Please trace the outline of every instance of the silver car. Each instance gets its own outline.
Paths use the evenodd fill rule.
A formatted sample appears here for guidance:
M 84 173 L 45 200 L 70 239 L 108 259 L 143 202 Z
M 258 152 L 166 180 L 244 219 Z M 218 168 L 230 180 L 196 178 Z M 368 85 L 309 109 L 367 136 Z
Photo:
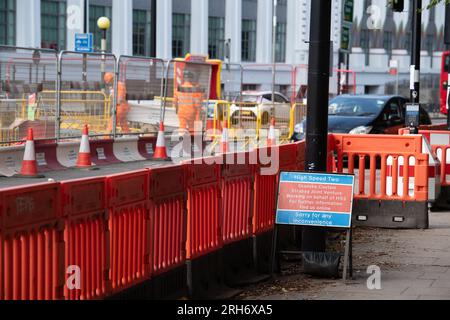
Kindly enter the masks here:
M 285 121 L 290 118 L 291 105 L 289 99 L 279 92 L 275 92 L 274 98 L 274 102 L 272 102 L 272 92 L 268 91 L 245 91 L 240 98 L 237 98 L 231 106 L 230 109 L 231 120 L 233 124 L 244 122 L 256 121 L 259 113 L 261 116 L 261 122 L 262 126 L 270 124 L 271 115 L 274 115 L 276 121 Z

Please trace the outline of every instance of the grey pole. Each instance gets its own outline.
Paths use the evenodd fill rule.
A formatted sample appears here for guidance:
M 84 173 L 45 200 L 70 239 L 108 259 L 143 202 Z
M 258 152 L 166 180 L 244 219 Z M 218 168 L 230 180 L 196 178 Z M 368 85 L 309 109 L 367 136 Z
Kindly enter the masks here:
M 272 64 L 273 62 L 272 69 L 272 112 L 271 117 L 275 116 L 274 112 L 275 104 L 275 93 L 276 71 L 276 38 L 277 16 L 277 4 L 278 0 L 273 0 L 273 18 L 272 39 Z

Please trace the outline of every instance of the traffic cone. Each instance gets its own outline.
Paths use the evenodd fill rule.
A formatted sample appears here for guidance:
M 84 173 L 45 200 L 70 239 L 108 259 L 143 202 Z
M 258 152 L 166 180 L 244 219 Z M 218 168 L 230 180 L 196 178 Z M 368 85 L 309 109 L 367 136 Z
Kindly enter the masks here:
M 228 121 L 224 121 L 222 131 L 221 152 L 220 150 L 221 153 L 226 153 L 230 151 L 229 144 L 229 138 L 228 125 Z
M 276 119 L 272 118 L 270 127 L 268 136 L 267 145 L 269 148 L 274 146 L 277 144 L 276 141 L 275 124 L 276 126 L 275 120 Z
M 28 131 L 27 139 L 26 139 L 24 156 L 20 173 L 20 176 L 27 177 L 37 177 L 38 173 L 36 157 L 35 151 L 34 136 L 33 130 L 31 127 Z
M 161 160 L 166 161 L 164 160 L 169 160 L 165 143 L 165 137 L 164 130 L 165 132 L 164 124 L 165 123 L 161 122 L 158 134 L 156 147 L 154 152 L 153 159 L 154 160 Z
M 85 125 L 83 129 L 82 137 L 81 139 L 80 148 L 76 165 L 77 168 L 87 168 L 92 166 L 91 155 L 89 139 L 89 130 L 87 125 Z

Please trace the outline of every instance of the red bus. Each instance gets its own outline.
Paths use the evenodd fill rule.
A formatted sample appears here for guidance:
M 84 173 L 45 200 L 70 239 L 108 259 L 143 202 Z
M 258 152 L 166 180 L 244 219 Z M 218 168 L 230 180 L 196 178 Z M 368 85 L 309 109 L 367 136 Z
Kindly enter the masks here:
M 449 79 L 450 65 L 450 51 L 448 51 L 443 53 L 442 62 L 441 74 L 440 85 L 440 93 L 441 98 L 440 99 L 441 113 L 446 114 L 447 114 L 447 88 Z

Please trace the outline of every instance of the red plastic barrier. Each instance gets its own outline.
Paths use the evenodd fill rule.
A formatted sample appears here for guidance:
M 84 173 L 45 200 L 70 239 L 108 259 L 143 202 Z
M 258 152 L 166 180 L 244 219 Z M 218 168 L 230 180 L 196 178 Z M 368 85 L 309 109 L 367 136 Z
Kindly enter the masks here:
M 306 143 L 305 141 L 301 141 L 301 142 L 296 143 L 297 147 L 297 162 L 298 170 L 302 171 L 305 170 L 306 164 Z
M 60 164 L 57 159 L 57 143 L 50 143 L 36 142 L 36 158 L 39 172 L 46 172 L 62 170 L 67 169 Z
M 58 300 L 63 298 L 64 272 L 64 256 L 63 227 L 59 219 L 59 185 L 55 183 L 50 183 L 24 187 L 0 190 L 0 238 L 1 256 L 0 265 L 0 300 Z
M 94 140 L 90 141 L 91 157 L 94 164 L 99 166 L 108 165 L 116 163 L 120 163 L 120 161 L 115 157 L 114 152 L 113 143 L 114 145 L 114 140 L 108 139 L 103 140 Z
M 154 169 L 150 170 L 150 216 L 152 220 L 152 241 L 151 260 L 153 275 L 159 275 L 185 264 L 186 258 L 186 185 L 185 166 L 173 166 L 171 167 Z
M 192 260 L 208 254 L 222 247 L 221 228 L 222 223 L 220 214 L 222 205 L 221 200 L 220 184 L 221 178 L 221 166 L 217 164 L 209 165 L 205 163 L 201 163 L 193 164 L 187 165 L 188 177 L 188 212 L 187 235 L 187 259 Z
M 110 292 L 109 271 L 109 252 L 110 244 L 106 203 L 106 178 L 93 178 L 61 183 L 61 199 L 62 211 L 66 219 L 65 226 L 65 269 L 75 266 L 79 269 L 81 274 L 80 289 L 69 287 L 67 283 L 71 274 L 66 274 L 66 284 L 64 292 L 66 300 L 87 300 L 104 298 Z
M 107 177 L 107 206 L 109 210 L 110 218 L 109 220 L 111 253 L 110 260 L 110 276 L 112 289 L 113 293 L 126 289 L 141 282 L 150 276 L 151 272 L 149 254 L 150 256 L 150 229 L 151 223 L 148 211 L 148 198 L 149 174 L 148 170 L 143 170 L 117 175 Z
M 252 220 L 253 186 L 255 165 L 250 165 L 248 159 L 245 164 L 224 164 L 222 167 L 222 196 L 223 218 L 222 235 L 224 244 L 228 244 L 249 238 L 252 232 Z M 246 158 L 249 159 L 249 153 L 245 153 Z
M 279 157 L 279 167 L 280 171 L 295 171 L 299 169 L 299 162 L 298 164 L 299 156 L 298 154 L 299 150 L 299 146 L 296 142 L 295 144 L 291 144 L 281 145 L 278 147 Z
M 154 151 L 156 147 L 156 137 L 140 137 L 138 143 L 138 148 L 140 155 L 149 160 L 153 158 Z
M 254 186 L 253 218 L 252 227 L 253 225 L 253 234 L 256 235 L 272 230 L 274 226 L 276 206 L 278 174 L 264 175 L 262 169 L 267 166 L 262 165 L 258 156 L 258 164 L 256 168 Z M 259 156 L 261 150 L 263 155 L 271 155 L 271 148 L 262 148 L 257 150 Z
M 253 225 L 253 234 L 256 235 L 272 230 L 274 226 L 276 206 L 277 184 L 277 175 L 267 176 L 257 174 L 255 178 L 255 195 L 254 202 Z

